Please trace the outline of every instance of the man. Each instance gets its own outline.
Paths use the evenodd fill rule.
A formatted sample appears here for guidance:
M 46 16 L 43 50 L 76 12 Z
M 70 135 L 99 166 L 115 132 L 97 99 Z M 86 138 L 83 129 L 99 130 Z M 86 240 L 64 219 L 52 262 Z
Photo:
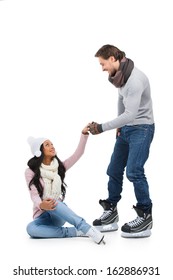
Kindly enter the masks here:
M 107 170 L 107 175 L 109 176 L 108 187 L 108 199 L 98 201 L 103 206 L 104 211 L 100 218 L 94 220 L 93 225 L 97 227 L 102 231 L 111 230 L 115 230 L 119 227 L 117 225 L 118 219 L 117 204 L 121 198 L 124 171 L 126 167 L 126 175 L 129 181 L 133 183 L 135 195 L 137 201 L 136 206 L 133 206 L 137 214 L 137 218 L 123 225 L 121 229 L 123 237 L 146 237 L 151 235 L 152 221 L 152 202 L 150 196 L 148 183 L 144 171 L 144 165 L 148 159 L 150 146 L 154 135 L 154 122 L 152 104 L 150 93 L 150 85 L 147 76 L 134 66 L 134 62 L 126 57 L 125 53 L 116 47 L 111 45 L 104 45 L 99 49 L 95 55 L 98 59 L 103 71 L 107 71 L 109 75 L 108 79 L 118 90 L 118 116 L 113 120 L 100 124 L 94 121 L 90 126 L 90 132 L 95 135 L 113 129 L 117 128 L 117 136 L 115 146 L 112 155 L 110 163 Z

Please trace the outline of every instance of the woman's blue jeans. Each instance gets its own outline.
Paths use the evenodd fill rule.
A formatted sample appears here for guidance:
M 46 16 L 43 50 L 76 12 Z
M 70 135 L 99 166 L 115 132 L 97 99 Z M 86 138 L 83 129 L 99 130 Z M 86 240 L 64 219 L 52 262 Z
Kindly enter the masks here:
M 129 181 L 133 183 L 134 189 L 135 194 L 137 202 L 136 206 L 144 211 L 151 209 L 152 203 L 149 193 L 149 188 L 147 180 L 144 171 L 144 165 L 148 159 L 150 147 L 154 134 L 155 129 L 154 125 L 144 125 L 124 126 L 121 130 L 120 134 L 117 138 L 114 149 L 109 166 L 108 165 L 107 173 L 109 177 L 108 186 L 108 191 L 109 195 L 108 197 L 108 201 L 115 205 L 121 199 L 121 195 L 123 183 L 123 178 L 125 169 L 126 167 L 126 175 Z
M 72 237 L 76 237 L 77 235 L 76 230 L 81 231 L 85 234 L 90 228 L 91 226 L 81 217 L 75 214 L 64 202 L 58 201 L 58 203 L 55 210 L 50 211 L 46 211 L 37 218 L 30 223 L 29 223 L 27 227 L 27 231 L 30 236 L 34 238 L 57 238 Z M 67 222 L 73 225 L 72 227 L 64 227 L 65 222 Z

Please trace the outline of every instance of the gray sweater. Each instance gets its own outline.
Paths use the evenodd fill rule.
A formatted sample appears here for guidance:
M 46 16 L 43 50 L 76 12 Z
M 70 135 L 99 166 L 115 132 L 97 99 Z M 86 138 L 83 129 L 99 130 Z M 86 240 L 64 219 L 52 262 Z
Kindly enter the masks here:
M 118 89 L 118 95 L 119 93 L 118 102 L 118 117 L 112 120 L 102 124 L 103 131 L 110 130 L 116 128 L 120 128 L 126 125 L 152 124 L 154 123 L 151 95 L 150 94 L 150 86 L 149 81 L 145 74 L 141 71 L 135 67 L 134 68 L 129 78 L 124 86 Z

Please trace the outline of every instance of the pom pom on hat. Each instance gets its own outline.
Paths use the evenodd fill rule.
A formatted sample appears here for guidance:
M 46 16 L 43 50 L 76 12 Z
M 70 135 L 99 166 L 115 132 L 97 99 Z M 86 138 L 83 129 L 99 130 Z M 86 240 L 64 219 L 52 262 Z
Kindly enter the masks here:
M 28 137 L 27 141 L 30 146 L 32 154 L 37 157 L 40 157 L 41 155 L 40 146 L 41 148 L 41 146 L 44 142 L 45 141 L 48 139 L 43 137 L 37 138 L 36 138 L 29 136 L 31 137 Z

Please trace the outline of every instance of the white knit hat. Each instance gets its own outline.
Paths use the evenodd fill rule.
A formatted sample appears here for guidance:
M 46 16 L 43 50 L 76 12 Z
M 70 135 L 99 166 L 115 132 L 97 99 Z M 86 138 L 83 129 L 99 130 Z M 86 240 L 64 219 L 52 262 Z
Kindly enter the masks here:
M 41 156 L 41 153 L 40 148 L 43 143 L 43 142 L 47 140 L 47 138 L 42 137 L 40 138 L 28 137 L 27 141 L 31 148 L 31 151 L 34 156 L 39 157 Z

